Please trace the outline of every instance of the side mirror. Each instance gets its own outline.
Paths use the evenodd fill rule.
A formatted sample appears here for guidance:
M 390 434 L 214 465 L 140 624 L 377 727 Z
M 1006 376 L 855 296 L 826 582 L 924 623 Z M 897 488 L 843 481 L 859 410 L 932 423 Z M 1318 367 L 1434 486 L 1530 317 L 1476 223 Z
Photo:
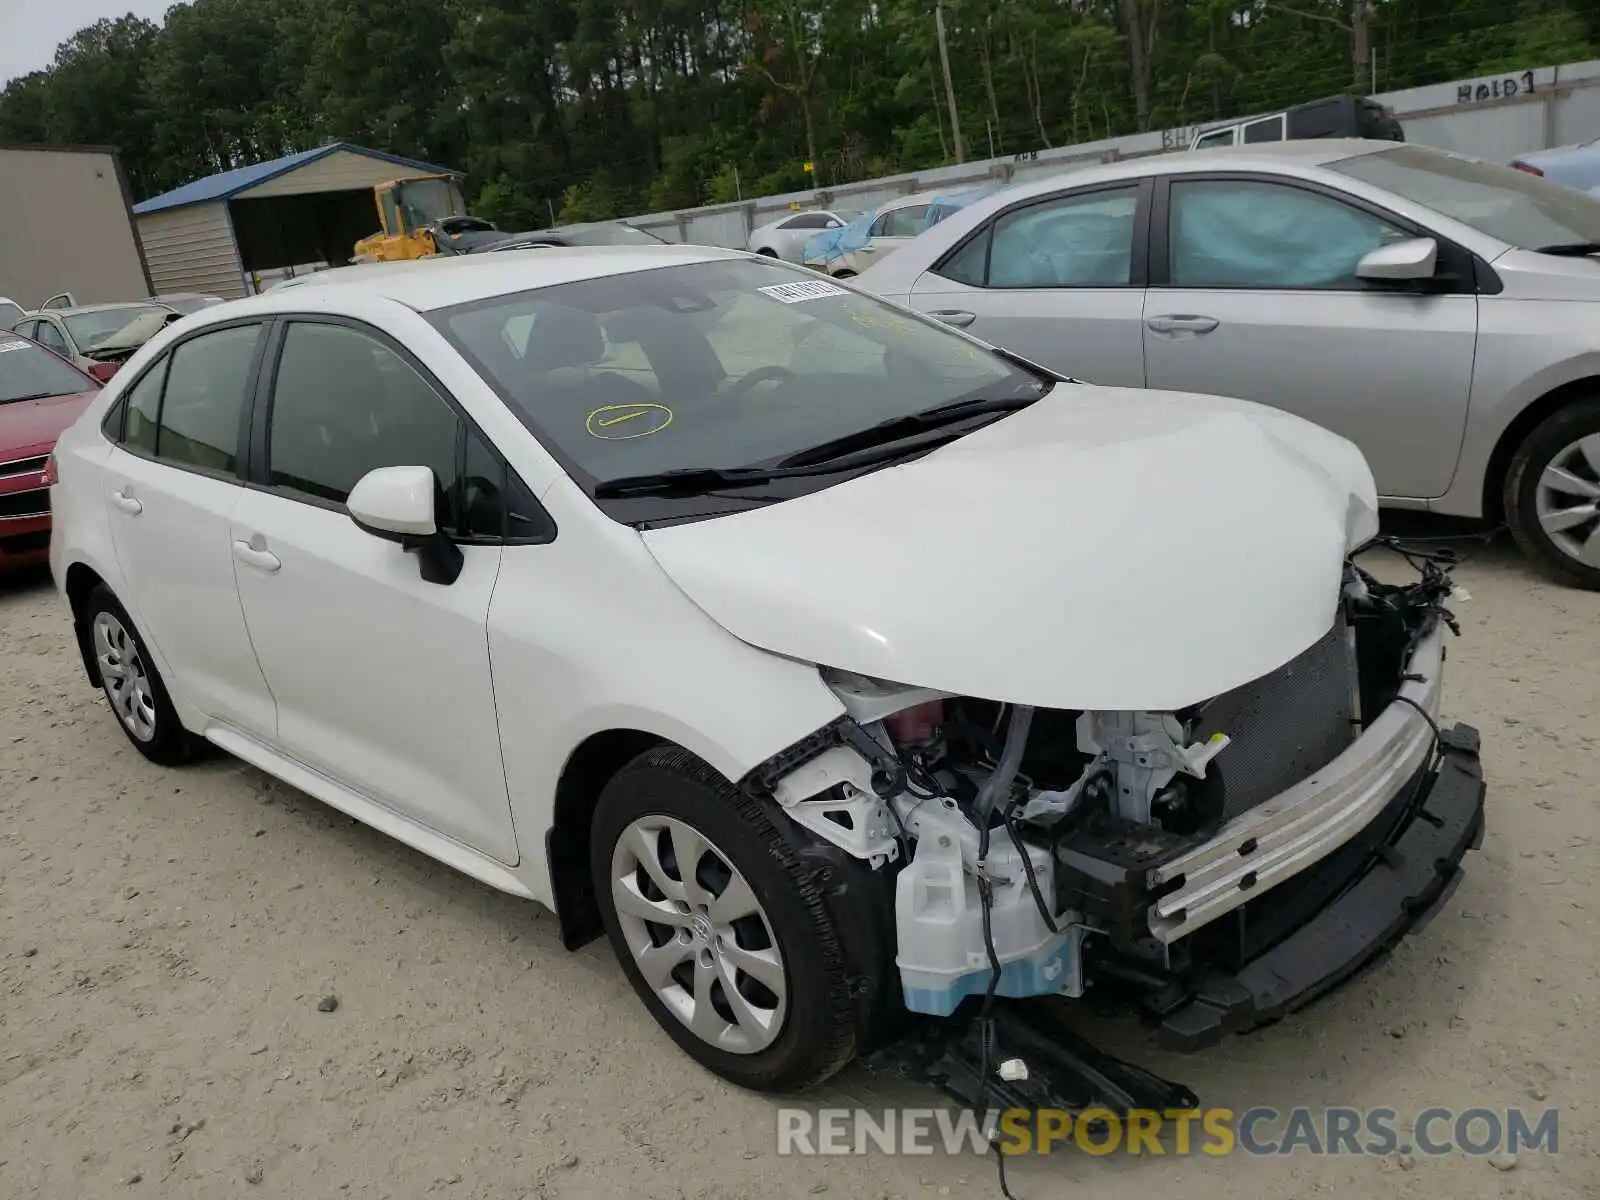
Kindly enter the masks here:
M 465 561 L 461 550 L 437 525 L 437 514 L 444 500 L 443 489 L 432 469 L 422 466 L 399 466 L 374 469 L 360 479 L 345 501 L 348 513 L 358 528 L 376 537 L 399 543 L 405 551 L 417 553 L 422 577 L 426 582 L 449 585 L 459 577 Z
M 1438 256 L 1438 245 L 1435 239 L 1425 237 L 1396 241 L 1367 253 L 1358 263 L 1355 274 L 1360 279 L 1378 282 L 1412 282 L 1430 280 L 1435 276 Z

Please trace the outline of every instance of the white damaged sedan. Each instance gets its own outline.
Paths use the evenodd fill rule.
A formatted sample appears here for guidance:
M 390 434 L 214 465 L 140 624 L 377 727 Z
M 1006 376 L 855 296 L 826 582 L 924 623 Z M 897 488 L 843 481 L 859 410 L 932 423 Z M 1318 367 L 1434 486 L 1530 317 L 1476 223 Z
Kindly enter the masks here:
M 999 997 L 1077 996 L 1097 981 L 1149 1016 L 1169 1044 L 1193 1048 L 1277 1017 L 1348 977 L 1440 906 L 1483 827 L 1483 789 L 1472 730 L 1437 725 L 1449 577 L 1430 561 L 1410 586 L 1378 583 L 1352 560 L 1377 533 L 1374 478 L 1351 443 L 1281 411 L 1215 398 L 1081 385 L 885 302 L 768 259 L 705 248 L 663 246 L 550 251 L 328 272 L 303 286 L 203 310 L 148 342 L 60 440 L 52 462 L 53 565 L 91 679 L 140 753 L 176 765 L 209 743 L 493 886 L 553 908 L 571 947 L 605 932 L 646 1008 L 687 1053 L 732 1082 L 770 1090 L 805 1087 L 917 1023 L 956 1029 Z

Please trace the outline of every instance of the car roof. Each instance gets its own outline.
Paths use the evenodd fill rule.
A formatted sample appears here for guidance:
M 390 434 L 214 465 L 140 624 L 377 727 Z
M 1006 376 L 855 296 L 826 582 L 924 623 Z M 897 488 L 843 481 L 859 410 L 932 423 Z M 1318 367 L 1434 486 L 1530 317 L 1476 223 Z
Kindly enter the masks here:
M 689 263 L 752 257 L 744 252 L 700 245 L 662 244 L 652 245 L 567 247 L 550 246 L 537 255 L 495 254 L 444 256 L 334 268 L 307 277 L 304 285 L 270 289 L 258 296 L 201 310 L 207 323 L 252 311 L 275 311 L 302 306 L 304 293 L 331 286 L 385 298 L 422 312 L 564 283 Z
M 885 202 L 879 206 L 873 211 L 880 213 L 932 202 L 936 198 L 950 193 L 951 188 L 937 188 L 917 192 L 895 198 Z
M 1060 187 L 1066 176 L 1075 184 L 1205 171 L 1316 167 L 1335 162 L 1394 149 L 1407 143 L 1367 139 L 1327 139 L 1295 139 L 1283 142 L 1150 154 L 1107 163 L 1065 167 L 1060 171 L 1029 176 L 1027 180 L 993 192 L 982 200 L 1002 200 L 1006 205 L 1035 194 L 1051 193 Z

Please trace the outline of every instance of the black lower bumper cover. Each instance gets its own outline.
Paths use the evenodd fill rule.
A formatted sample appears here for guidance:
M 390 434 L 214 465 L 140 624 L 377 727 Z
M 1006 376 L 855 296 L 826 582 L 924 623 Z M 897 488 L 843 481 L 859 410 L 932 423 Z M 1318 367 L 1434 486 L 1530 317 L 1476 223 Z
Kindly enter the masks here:
M 1272 1021 L 1306 1005 L 1359 973 L 1412 931 L 1422 929 L 1453 893 L 1462 878 L 1461 862 L 1467 851 L 1482 845 L 1485 789 L 1478 753 L 1480 737 L 1474 728 L 1459 724 L 1441 735 L 1441 762 L 1409 820 L 1368 865 L 1362 877 L 1288 937 L 1243 966 L 1236 974 L 1210 977 L 1199 983 L 1181 1002 L 1159 1015 L 1159 1039 L 1166 1048 L 1188 1052 L 1217 1043 L 1226 1033 L 1241 1032 Z

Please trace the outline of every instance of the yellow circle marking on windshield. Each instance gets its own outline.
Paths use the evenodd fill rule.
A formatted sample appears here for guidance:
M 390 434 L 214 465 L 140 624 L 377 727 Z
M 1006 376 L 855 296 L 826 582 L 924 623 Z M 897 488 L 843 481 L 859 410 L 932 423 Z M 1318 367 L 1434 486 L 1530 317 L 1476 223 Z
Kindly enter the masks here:
M 586 429 L 591 436 L 604 440 L 623 440 L 651 435 L 659 432 L 672 423 L 673 412 L 665 406 L 651 403 L 634 403 L 603 406 L 589 413 L 586 422 Z

